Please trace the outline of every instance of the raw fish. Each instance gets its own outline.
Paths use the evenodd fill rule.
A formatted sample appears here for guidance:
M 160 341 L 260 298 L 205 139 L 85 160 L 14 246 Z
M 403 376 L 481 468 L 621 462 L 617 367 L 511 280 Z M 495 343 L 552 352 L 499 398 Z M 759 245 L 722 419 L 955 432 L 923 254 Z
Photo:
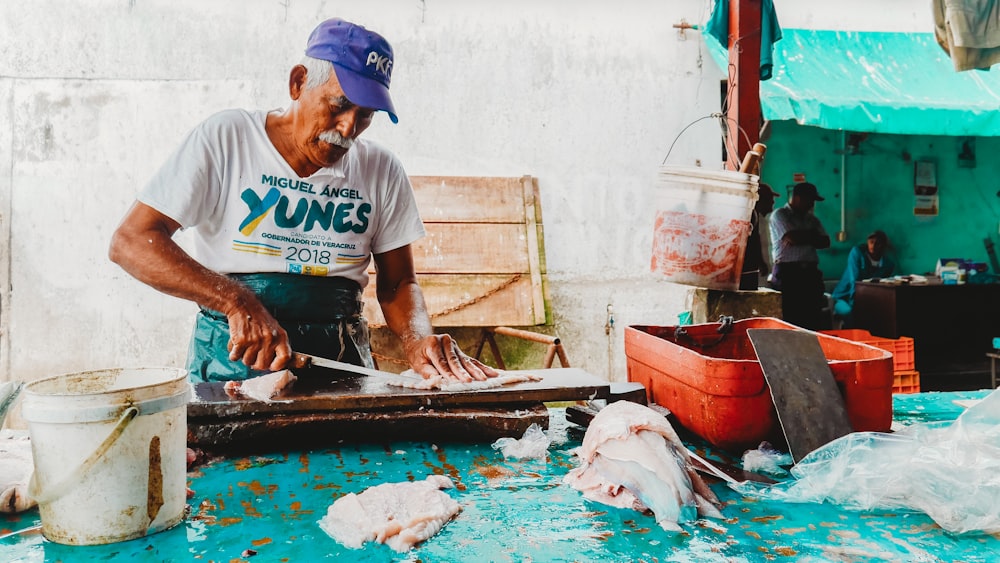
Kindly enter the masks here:
M 665 530 L 680 531 L 680 524 L 696 520 L 699 516 L 722 518 L 719 500 L 692 467 L 688 451 L 664 416 L 645 406 L 626 401 L 617 401 L 600 410 L 589 425 L 581 446 L 574 451 L 582 463 L 566 475 L 563 482 L 581 491 L 587 499 L 617 507 L 653 512 L 658 524 Z
M 230 394 L 240 395 L 262 401 L 271 401 L 284 389 L 297 379 L 291 371 L 287 369 L 240 381 L 228 381 L 224 386 L 225 391 Z
M 431 378 L 421 378 L 413 369 L 402 372 L 397 380 L 390 380 L 386 382 L 390 385 L 421 390 L 440 390 L 453 392 L 470 391 L 494 388 L 519 383 L 533 381 L 541 381 L 543 377 L 527 373 L 511 374 L 501 371 L 499 375 L 485 380 L 476 380 L 469 382 L 462 382 L 449 377 L 439 376 Z
M 15 513 L 22 512 L 34 507 L 37 503 L 27 494 L 29 481 L 33 471 L 33 461 L 30 438 L 26 435 L 18 437 L 8 430 L 4 430 L 0 435 L 0 513 Z
M 385 483 L 369 488 L 358 494 L 350 493 L 336 500 L 329 508 L 325 517 L 319 521 L 320 527 L 329 535 L 343 545 L 357 550 L 370 541 L 386 544 L 397 552 L 404 552 L 435 534 L 461 510 L 458 503 L 441 490 L 455 486 L 448 477 L 441 475 L 430 475 L 424 481 L 395 483 Z

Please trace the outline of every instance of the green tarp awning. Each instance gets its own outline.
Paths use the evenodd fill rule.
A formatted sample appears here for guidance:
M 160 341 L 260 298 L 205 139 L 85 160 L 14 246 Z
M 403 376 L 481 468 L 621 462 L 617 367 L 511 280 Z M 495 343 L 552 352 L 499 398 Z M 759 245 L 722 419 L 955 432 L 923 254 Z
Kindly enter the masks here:
M 783 29 L 783 38 L 774 45 L 773 78 L 759 84 L 763 117 L 768 120 L 794 120 L 801 124 L 836 130 L 901 134 L 966 136 L 1000 136 L 1000 70 L 956 72 L 950 59 L 931 33 L 859 32 Z M 723 70 L 728 67 L 728 53 L 713 37 L 706 35 L 706 42 L 713 57 Z

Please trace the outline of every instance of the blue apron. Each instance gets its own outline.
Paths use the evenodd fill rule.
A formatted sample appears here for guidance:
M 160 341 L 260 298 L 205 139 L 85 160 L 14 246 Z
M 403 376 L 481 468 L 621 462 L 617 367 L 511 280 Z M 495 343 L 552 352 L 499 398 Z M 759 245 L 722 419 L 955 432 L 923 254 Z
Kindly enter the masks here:
M 373 367 L 367 322 L 362 314 L 363 305 L 361 287 L 355 282 L 342 278 L 309 276 L 275 273 L 228 275 L 249 287 L 287 333 L 292 350 L 361 366 Z M 188 354 L 188 368 L 192 382 L 241 380 L 268 373 L 251 369 L 240 361 L 230 361 L 227 347 L 230 339 L 227 317 L 220 312 L 202 307 L 197 316 Z M 307 375 L 303 369 L 296 369 L 296 375 Z M 309 368 L 313 371 L 323 368 Z

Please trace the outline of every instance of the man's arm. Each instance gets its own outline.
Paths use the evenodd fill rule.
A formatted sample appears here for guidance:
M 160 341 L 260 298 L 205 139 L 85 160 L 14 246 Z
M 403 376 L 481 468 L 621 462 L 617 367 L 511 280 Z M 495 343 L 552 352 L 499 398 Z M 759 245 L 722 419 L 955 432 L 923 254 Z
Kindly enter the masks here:
M 449 334 L 435 335 L 421 290 L 416 279 L 410 245 L 374 256 L 376 271 L 376 294 L 388 326 L 400 339 L 408 361 L 415 372 L 426 378 L 442 375 L 450 376 L 462 381 L 482 380 L 499 374 L 494 369 L 464 354 Z
M 784 234 L 782 241 L 792 245 L 807 245 L 817 249 L 825 249 L 830 247 L 831 242 L 829 236 L 814 229 L 802 229 L 789 231 Z
M 136 201 L 112 236 L 109 252 L 109 258 L 138 280 L 166 294 L 185 299 L 227 315 L 231 333 L 230 358 L 235 361 L 241 360 L 254 369 L 274 371 L 285 367 L 291 357 L 287 335 L 250 290 L 235 280 L 205 268 L 176 244 L 172 237 L 180 227 L 176 221 L 149 206 Z
M 849 284 L 846 288 L 847 292 L 844 298 L 853 304 L 853 298 L 855 291 L 855 286 L 856 282 L 862 279 L 865 258 L 864 253 L 859 247 L 855 246 L 849 253 L 847 264 L 843 277 L 849 281 Z

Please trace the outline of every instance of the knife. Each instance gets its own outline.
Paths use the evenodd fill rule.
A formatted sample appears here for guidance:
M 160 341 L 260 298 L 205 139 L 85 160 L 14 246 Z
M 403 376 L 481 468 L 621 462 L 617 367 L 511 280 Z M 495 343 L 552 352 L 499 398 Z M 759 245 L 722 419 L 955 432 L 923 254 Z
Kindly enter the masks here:
M 379 378 L 389 378 L 396 381 L 400 381 L 400 378 L 418 380 L 422 380 L 422 378 L 373 369 L 348 363 L 303 353 L 297 352 L 293 352 L 292 367 L 301 369 L 308 368 L 313 366 L 344 371 Z

